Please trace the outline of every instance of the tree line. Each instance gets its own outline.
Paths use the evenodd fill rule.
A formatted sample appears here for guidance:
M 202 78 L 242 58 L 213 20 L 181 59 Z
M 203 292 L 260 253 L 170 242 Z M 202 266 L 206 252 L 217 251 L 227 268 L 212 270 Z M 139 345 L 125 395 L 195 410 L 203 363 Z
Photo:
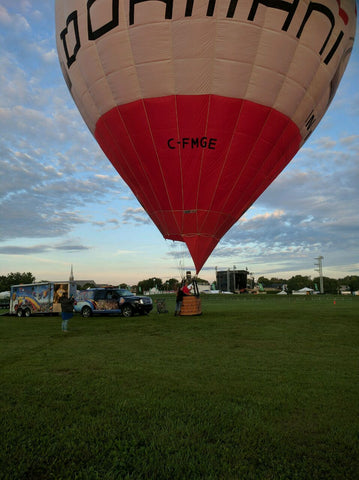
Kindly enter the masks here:
M 287 279 L 275 277 L 269 278 L 262 276 L 258 278 L 257 283 L 259 283 L 265 288 L 282 288 L 283 285 L 286 285 L 288 291 L 298 290 L 305 287 L 313 288 L 315 290 L 319 290 L 320 280 L 319 276 L 312 279 L 310 276 L 297 275 Z M 178 279 L 173 278 L 163 281 L 161 278 L 155 277 L 140 281 L 136 286 L 130 286 L 124 283 L 119 284 L 120 288 L 129 288 L 136 287 L 137 293 L 149 292 L 153 287 L 160 291 L 175 291 L 178 285 Z M 337 294 L 342 287 L 347 287 L 351 292 L 359 290 L 359 276 L 351 275 L 338 279 L 323 277 L 324 291 L 326 293 Z M 0 276 L 0 292 L 9 291 L 12 285 L 25 284 L 30 284 L 35 281 L 35 277 L 31 272 L 23 273 L 18 272 Z M 209 283 L 205 280 L 197 278 L 198 283 Z M 86 285 L 81 288 L 87 288 L 94 285 Z
M 15 273 L 10 273 L 6 275 L 1 275 L 0 278 L 0 292 L 9 291 L 10 291 L 10 287 L 13 285 L 26 284 L 30 284 L 34 282 L 35 281 L 35 277 L 31 272 L 23 273 L 17 272 Z
M 289 291 L 298 290 L 305 287 L 311 288 L 315 290 L 320 290 L 320 277 L 311 278 L 310 276 L 295 275 L 289 279 L 277 278 L 273 277 L 269 279 L 262 276 L 258 278 L 258 282 L 265 288 L 271 288 L 269 287 L 280 288 L 284 285 L 287 285 L 287 290 Z M 324 293 L 337 294 L 343 286 L 352 292 L 359 290 L 359 276 L 350 275 L 345 277 L 338 279 L 323 276 Z

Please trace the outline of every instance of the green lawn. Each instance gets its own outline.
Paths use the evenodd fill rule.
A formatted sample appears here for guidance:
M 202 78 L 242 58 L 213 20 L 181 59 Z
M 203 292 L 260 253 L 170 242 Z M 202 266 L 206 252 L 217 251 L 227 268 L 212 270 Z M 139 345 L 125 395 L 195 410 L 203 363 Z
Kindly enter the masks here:
M 86 320 L 77 315 L 70 322 L 70 334 L 62 334 L 60 317 L 0 317 L 1 413 L 0 438 L 0 479 L 23 479 L 164 479 L 307 480 L 328 479 L 339 480 L 359 478 L 359 298 L 328 297 L 220 296 L 202 296 L 203 315 L 196 317 L 173 317 L 174 297 L 166 297 L 170 313 L 158 315 L 155 311 L 147 317 L 94 317 Z

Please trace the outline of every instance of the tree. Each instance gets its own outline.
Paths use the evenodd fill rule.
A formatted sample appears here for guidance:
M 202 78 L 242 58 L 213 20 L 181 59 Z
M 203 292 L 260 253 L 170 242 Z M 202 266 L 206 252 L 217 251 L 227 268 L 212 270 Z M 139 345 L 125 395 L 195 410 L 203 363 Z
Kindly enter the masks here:
M 137 291 L 141 293 L 149 291 L 152 288 L 156 288 L 161 291 L 162 285 L 162 279 L 155 277 L 149 279 L 140 281 L 137 286 Z
M 339 283 L 337 279 L 335 279 L 327 277 L 323 277 L 323 282 L 324 292 L 326 293 L 333 294 L 337 294 L 339 289 Z M 316 277 L 317 278 L 314 278 L 313 282 L 318 288 L 320 284 L 320 277 Z
M 35 278 L 31 272 L 23 273 L 18 272 L 14 273 L 9 273 L 8 275 L 4 276 L 0 276 L 0 291 L 8 291 L 12 285 L 26 284 L 30 284 L 34 282 Z
M 163 283 L 162 288 L 164 290 L 168 291 L 172 291 L 176 289 L 178 282 L 178 280 L 174 278 L 170 278 Z
M 338 282 L 341 285 L 345 285 L 349 287 L 351 291 L 351 292 L 359 290 L 359 276 L 347 276 L 342 279 L 339 279 Z
M 311 280 L 310 276 L 305 276 L 297 275 L 292 277 L 285 283 L 287 283 L 287 287 L 289 291 L 297 290 L 301 289 L 305 287 L 312 288 L 314 287 L 313 281 Z
M 270 286 L 271 282 L 268 278 L 262 276 L 258 278 L 257 283 L 263 284 L 261 285 L 265 288 Z
M 86 290 L 90 288 L 94 288 L 96 285 L 94 283 L 88 282 L 90 283 L 85 283 L 85 284 L 81 286 L 77 285 L 77 289 L 80 290 Z

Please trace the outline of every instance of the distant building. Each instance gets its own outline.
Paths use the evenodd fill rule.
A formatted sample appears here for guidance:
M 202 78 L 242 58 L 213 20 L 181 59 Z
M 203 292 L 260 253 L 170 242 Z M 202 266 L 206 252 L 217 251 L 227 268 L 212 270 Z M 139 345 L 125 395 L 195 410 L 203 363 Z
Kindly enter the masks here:
M 237 270 L 235 269 L 231 270 L 229 269 L 224 271 L 216 271 L 216 277 L 217 289 L 221 291 L 239 292 L 247 289 L 247 284 L 248 270 Z
M 98 286 L 94 280 L 75 280 L 74 283 L 76 283 L 77 286 L 81 288 L 85 285 L 90 284 L 88 285 L 93 285 L 94 287 L 98 287 Z

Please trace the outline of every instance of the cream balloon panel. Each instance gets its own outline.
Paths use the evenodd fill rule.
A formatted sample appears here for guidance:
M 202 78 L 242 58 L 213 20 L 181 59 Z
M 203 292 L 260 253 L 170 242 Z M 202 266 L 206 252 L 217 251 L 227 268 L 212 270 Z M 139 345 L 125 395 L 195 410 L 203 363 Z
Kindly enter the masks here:
M 352 12 L 354 1 L 341 1 L 342 8 L 350 14 L 348 26 L 336 18 L 335 26 L 325 50 L 320 57 L 319 52 L 328 33 L 328 21 L 322 13 L 313 14 L 306 24 L 299 41 L 296 37 L 310 2 L 301 0 L 287 31 L 281 29 L 289 13 L 259 5 L 253 21 L 247 20 L 253 1 L 239 1 L 233 18 L 226 18 L 229 1 L 216 2 L 213 16 L 207 16 L 208 1 L 194 1 L 192 15 L 188 17 L 183 16 L 186 6 L 186 0 L 174 0 L 171 20 L 164 20 L 166 3 L 157 1 L 135 4 L 135 23 L 129 27 L 129 1 L 119 1 L 119 25 L 96 40 L 88 40 L 87 4 L 85 0 L 65 0 L 56 3 L 58 50 L 64 72 L 71 84 L 71 93 L 92 133 L 99 118 L 114 107 L 141 99 L 173 95 L 191 95 L 212 94 L 249 100 L 271 107 L 291 118 L 299 127 L 303 138 L 307 136 L 308 122 L 313 121 L 315 126 L 327 109 L 331 93 L 331 81 L 337 70 L 344 51 L 350 48 L 355 30 L 355 17 Z M 81 46 L 72 65 L 68 68 L 60 33 L 70 13 L 77 10 Z M 107 23 L 112 15 L 112 0 L 98 0 L 91 6 L 91 18 L 96 19 L 92 26 L 94 30 Z M 338 37 L 340 30 L 344 30 L 344 36 L 329 64 L 322 62 Z M 76 44 L 76 35 L 69 24 L 66 42 L 71 52 Z M 334 13 L 338 11 L 337 1 L 324 0 Z M 316 27 L 310 22 L 316 20 Z

